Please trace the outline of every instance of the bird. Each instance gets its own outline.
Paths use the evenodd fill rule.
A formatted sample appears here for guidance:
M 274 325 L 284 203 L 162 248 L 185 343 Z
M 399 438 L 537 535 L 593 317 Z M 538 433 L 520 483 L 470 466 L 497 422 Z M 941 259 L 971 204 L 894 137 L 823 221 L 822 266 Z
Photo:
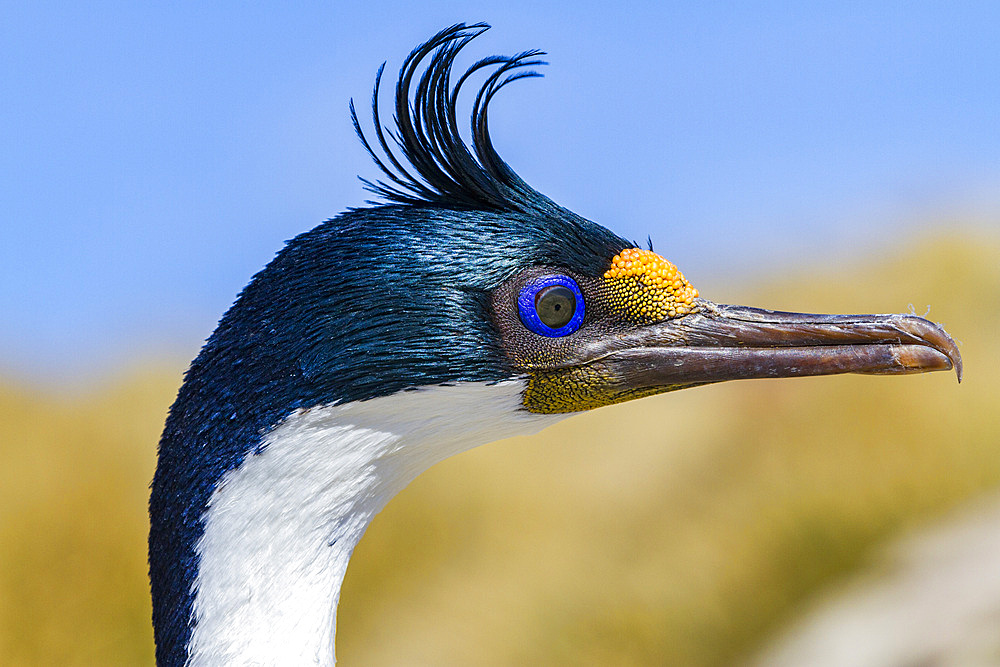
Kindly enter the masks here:
M 454 68 L 457 56 L 490 26 L 478 23 L 449 26 L 415 48 L 402 63 L 392 104 L 395 127 L 383 122 L 379 99 L 385 63 L 376 73 L 371 106 L 373 130 L 364 131 L 352 99 L 349 114 L 363 147 L 382 173 L 378 180 L 361 180 L 377 199 L 347 210 L 292 239 L 243 289 L 189 367 L 164 425 L 150 496 L 149 569 L 157 663 L 163 667 L 230 664 L 335 664 L 336 605 L 350 556 L 375 515 L 417 475 L 447 457 L 501 438 L 536 432 L 575 413 L 666 392 L 731 380 L 853 373 L 904 374 L 954 369 L 961 381 L 962 360 L 956 343 L 941 326 L 913 314 L 837 315 L 793 313 L 710 302 L 666 258 L 564 208 L 531 187 L 497 154 L 489 134 L 488 109 L 497 92 L 515 81 L 538 76 L 544 53 L 537 50 L 480 59 L 463 71 Z M 458 130 L 457 100 L 473 79 L 482 81 L 473 98 L 469 141 Z

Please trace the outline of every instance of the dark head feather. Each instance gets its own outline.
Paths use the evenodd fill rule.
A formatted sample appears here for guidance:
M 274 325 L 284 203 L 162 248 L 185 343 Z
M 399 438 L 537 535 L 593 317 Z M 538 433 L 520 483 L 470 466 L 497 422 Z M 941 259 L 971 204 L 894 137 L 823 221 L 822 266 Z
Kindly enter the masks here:
M 496 382 L 521 376 L 502 348 L 492 309 L 492 292 L 507 279 L 528 267 L 563 267 L 579 276 L 596 278 L 628 243 L 608 230 L 560 207 L 525 184 L 499 157 L 490 142 L 486 114 L 491 99 L 506 83 L 537 74 L 524 68 L 539 64 L 536 52 L 484 59 L 471 66 L 452 87 L 450 76 L 455 56 L 487 26 L 455 26 L 438 34 L 406 58 L 396 90 L 395 133 L 378 121 L 379 70 L 372 102 L 381 159 L 363 135 L 352 105 L 353 122 L 365 146 L 388 179 L 368 186 L 393 204 L 347 211 L 292 240 L 246 287 L 192 364 L 166 422 L 151 494 L 150 567 L 158 665 L 186 665 L 195 619 L 194 603 L 201 559 L 198 544 L 204 533 L 203 516 L 220 479 L 266 447 L 265 436 L 295 410 L 365 400 L 414 388 L 457 382 Z M 474 101 L 472 150 L 461 140 L 454 105 L 463 84 L 474 74 L 493 67 Z M 428 67 L 417 76 L 419 66 L 430 55 Z M 386 137 L 399 147 L 395 155 Z
M 469 42 L 489 28 L 488 24 L 478 23 L 473 25 L 457 24 L 440 32 L 410 53 L 401 68 L 395 95 L 395 133 L 381 122 L 378 103 L 381 78 L 385 65 L 379 68 L 375 81 L 372 102 L 372 114 L 375 133 L 383 158 L 374 149 L 361 128 L 352 99 L 350 106 L 352 120 L 359 138 L 387 179 L 373 182 L 362 178 L 368 190 L 389 201 L 408 205 L 479 209 L 525 213 L 548 211 L 558 207 L 549 199 L 526 184 L 498 155 L 491 142 L 488 125 L 488 105 L 500 89 L 518 79 L 542 76 L 529 68 L 546 64 L 537 58 L 544 53 L 533 49 L 511 56 L 490 56 L 475 63 L 451 86 L 451 75 L 456 57 Z M 472 74 L 493 67 L 475 98 L 472 110 L 472 151 L 461 137 L 456 119 L 456 103 L 462 87 Z M 419 67 L 429 55 L 431 60 L 420 76 L 411 101 L 411 85 Z M 391 137 L 405 160 L 397 158 L 386 136 Z

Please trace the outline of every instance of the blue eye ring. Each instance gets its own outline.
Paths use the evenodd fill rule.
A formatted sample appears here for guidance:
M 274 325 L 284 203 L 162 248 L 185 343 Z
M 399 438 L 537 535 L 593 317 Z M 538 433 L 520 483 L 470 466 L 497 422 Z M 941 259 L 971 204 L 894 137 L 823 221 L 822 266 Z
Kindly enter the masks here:
M 585 313 L 585 305 L 583 296 L 576 282 L 570 277 L 563 275 L 549 275 L 533 279 L 521 288 L 517 301 L 520 318 L 523 324 L 534 333 L 547 337 L 563 337 L 572 333 L 579 329 L 584 319 Z M 537 299 L 540 292 L 551 287 L 562 287 L 570 291 L 575 299 L 575 310 L 569 321 L 564 325 L 557 328 L 550 327 L 541 320 L 537 310 Z

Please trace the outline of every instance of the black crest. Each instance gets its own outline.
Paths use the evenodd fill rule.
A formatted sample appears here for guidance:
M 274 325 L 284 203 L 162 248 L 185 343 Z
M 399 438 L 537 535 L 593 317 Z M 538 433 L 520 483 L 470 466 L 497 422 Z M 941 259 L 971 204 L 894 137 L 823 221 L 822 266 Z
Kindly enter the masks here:
M 455 58 L 466 45 L 490 27 L 481 23 L 469 26 L 458 24 L 442 31 L 414 50 L 403 63 L 396 86 L 394 110 L 395 133 L 380 121 L 378 99 L 384 64 L 379 68 L 375 81 L 372 102 L 373 123 L 382 158 L 362 132 L 352 99 L 350 109 L 355 130 L 366 149 L 388 180 L 373 181 L 361 178 L 367 189 L 391 202 L 412 205 L 426 205 L 525 212 L 549 209 L 554 206 L 550 200 L 526 184 L 497 154 L 490 139 L 487 114 L 489 103 L 500 89 L 518 79 L 542 76 L 529 68 L 547 64 L 538 58 L 543 52 L 536 50 L 527 51 L 511 56 L 491 56 L 474 63 L 452 86 L 451 77 Z M 475 98 L 472 110 L 472 151 L 461 137 L 456 120 L 456 102 L 463 85 L 475 73 L 492 67 Z M 411 101 L 411 85 L 422 63 L 429 55 L 430 60 L 419 79 Z M 404 159 L 397 158 L 386 136 L 396 144 Z

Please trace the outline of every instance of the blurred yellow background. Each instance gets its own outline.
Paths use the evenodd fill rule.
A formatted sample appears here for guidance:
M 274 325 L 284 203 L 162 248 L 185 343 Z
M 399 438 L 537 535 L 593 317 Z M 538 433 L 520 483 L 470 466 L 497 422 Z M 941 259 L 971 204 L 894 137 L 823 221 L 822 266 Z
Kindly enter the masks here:
M 828 586 L 867 564 L 886 541 L 1000 485 L 1000 239 L 982 231 L 988 225 L 903 243 L 862 259 L 787 274 L 769 284 L 725 290 L 693 275 L 703 294 L 716 301 L 813 312 L 902 312 L 909 308 L 945 325 L 959 343 L 967 370 L 961 386 L 946 372 L 912 377 L 838 377 L 738 382 L 669 394 L 579 415 L 532 437 L 491 444 L 447 461 L 420 477 L 376 518 L 350 564 L 338 616 L 338 658 L 343 665 L 442 664 L 638 664 L 723 665 L 746 659 Z M 181 367 L 135 368 L 72 396 L 54 396 L 7 382 L 0 391 L 0 665 L 152 664 L 152 638 L 145 562 L 146 504 L 159 430 L 180 381 Z

